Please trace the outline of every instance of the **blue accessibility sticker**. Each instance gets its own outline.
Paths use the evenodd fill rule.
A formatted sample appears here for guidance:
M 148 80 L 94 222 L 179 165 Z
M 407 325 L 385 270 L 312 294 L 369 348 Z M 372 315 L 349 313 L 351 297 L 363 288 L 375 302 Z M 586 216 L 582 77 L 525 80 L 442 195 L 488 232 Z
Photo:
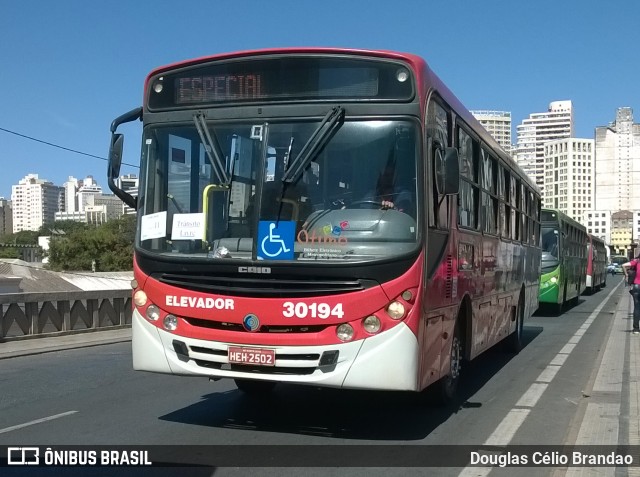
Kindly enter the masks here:
M 267 260 L 292 260 L 294 257 L 294 248 L 296 221 L 260 221 L 258 225 L 258 251 L 257 255 L 258 259 Z

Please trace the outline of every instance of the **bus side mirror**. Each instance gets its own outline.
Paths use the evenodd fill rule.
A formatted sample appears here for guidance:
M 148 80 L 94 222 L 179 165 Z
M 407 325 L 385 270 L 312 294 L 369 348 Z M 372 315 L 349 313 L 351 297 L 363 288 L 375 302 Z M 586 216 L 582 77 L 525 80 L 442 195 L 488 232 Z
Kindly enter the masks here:
M 108 185 L 112 192 L 118 197 L 127 205 L 133 209 L 137 209 L 137 200 L 128 193 L 117 186 L 114 180 L 118 179 L 122 162 L 124 136 L 121 134 L 112 133 L 108 159 Z
M 108 158 L 108 177 L 113 180 L 117 179 L 119 176 L 122 160 L 123 150 L 124 136 L 121 134 L 117 134 L 113 133 L 111 139 L 111 141 Z
M 142 119 L 142 108 L 138 107 L 120 116 L 113 121 L 110 129 L 112 133 L 108 158 L 108 168 L 107 175 L 108 185 L 112 192 L 126 204 L 133 209 L 137 209 L 137 199 L 117 186 L 115 181 L 119 176 L 122 163 L 124 136 L 115 132 L 117 128 L 120 124 L 132 121 L 138 119 Z
M 439 195 L 454 195 L 459 193 L 459 161 L 457 148 L 447 147 L 445 148 L 438 148 L 436 152 L 435 163 L 436 188 Z

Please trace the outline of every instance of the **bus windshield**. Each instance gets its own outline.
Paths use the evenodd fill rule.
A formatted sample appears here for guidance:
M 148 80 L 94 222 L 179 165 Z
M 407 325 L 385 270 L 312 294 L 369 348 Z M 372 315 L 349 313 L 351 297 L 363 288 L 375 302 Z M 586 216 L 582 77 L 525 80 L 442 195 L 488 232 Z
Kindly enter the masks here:
M 389 258 L 412 251 L 417 247 L 417 166 L 419 130 L 415 122 L 407 120 L 348 120 L 325 135 L 321 121 L 241 122 L 219 123 L 196 118 L 193 122 L 147 127 L 144 132 L 137 246 L 149 252 L 207 259 L 294 260 L 350 261 Z M 298 174 L 287 170 L 292 165 L 304 167 Z
M 556 226 L 551 227 L 542 225 L 542 262 L 541 266 L 544 273 L 552 270 L 558 266 L 559 262 L 559 232 Z

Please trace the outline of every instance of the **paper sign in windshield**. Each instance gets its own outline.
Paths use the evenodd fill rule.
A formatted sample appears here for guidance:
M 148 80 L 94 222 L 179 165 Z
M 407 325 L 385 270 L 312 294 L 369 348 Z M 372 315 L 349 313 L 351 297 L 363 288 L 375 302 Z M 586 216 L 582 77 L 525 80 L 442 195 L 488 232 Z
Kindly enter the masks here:
M 173 217 L 172 233 L 171 238 L 173 240 L 190 240 L 203 239 L 205 227 L 204 224 L 204 213 L 192 213 L 190 214 L 175 214 Z
M 166 231 L 167 211 L 145 215 L 141 217 L 141 241 L 151 239 L 162 238 L 166 236 Z

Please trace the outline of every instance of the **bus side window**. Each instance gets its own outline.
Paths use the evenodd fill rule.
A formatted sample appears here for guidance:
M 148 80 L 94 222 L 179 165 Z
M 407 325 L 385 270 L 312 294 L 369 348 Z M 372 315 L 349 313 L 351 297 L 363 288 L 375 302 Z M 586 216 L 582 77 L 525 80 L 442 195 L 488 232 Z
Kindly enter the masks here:
M 438 193 L 436 185 L 437 174 L 442 174 L 444 165 L 440 160 L 443 158 L 444 148 L 449 145 L 449 123 L 447 111 L 438 103 L 432 99 L 428 106 L 426 131 L 430 146 L 430 151 L 428 151 L 428 158 L 431 162 L 431 177 L 429 182 L 432 190 L 432 207 L 429 213 L 429 226 L 444 229 L 449 229 L 449 203 L 451 199 Z

